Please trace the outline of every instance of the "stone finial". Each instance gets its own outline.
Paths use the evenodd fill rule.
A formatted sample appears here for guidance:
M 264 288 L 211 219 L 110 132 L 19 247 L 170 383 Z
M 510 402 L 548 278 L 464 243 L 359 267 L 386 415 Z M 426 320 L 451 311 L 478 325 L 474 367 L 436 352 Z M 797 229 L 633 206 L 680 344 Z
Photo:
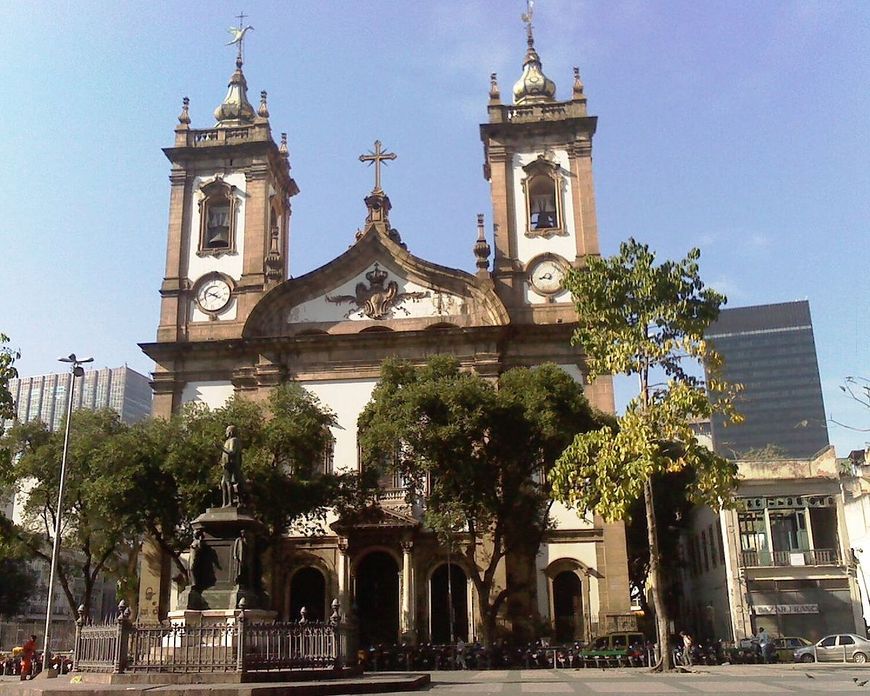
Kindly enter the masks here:
M 179 123 L 185 125 L 189 125 L 191 121 L 189 113 L 189 98 L 184 96 L 183 101 L 182 110 L 178 117 Z
M 473 248 L 474 254 L 476 258 L 476 266 L 478 269 L 478 273 L 485 273 L 489 266 L 489 258 L 491 251 L 491 246 L 486 242 L 484 227 L 484 214 L 477 214 L 477 220 L 478 236 Z
M 282 132 L 280 141 L 279 150 L 280 154 L 287 158 L 289 157 L 289 152 L 286 132 Z
M 497 75 L 494 71 L 490 76 L 490 85 L 489 96 L 490 104 L 501 104 L 500 96 L 500 92 L 497 81 Z
M 303 625 L 308 623 L 307 614 L 307 609 L 304 605 L 300 610 L 300 615 L 299 624 L 303 624 Z
M 573 95 L 576 97 L 582 96 L 584 87 L 580 77 L 579 67 L 575 66 L 573 69 L 574 80 L 573 85 Z
M 341 622 L 340 605 L 338 598 L 334 598 L 331 603 L 332 613 L 329 620 L 329 624 L 333 626 L 337 626 Z
M 267 91 L 262 90 L 260 94 L 260 104 L 258 110 L 258 115 L 263 118 L 268 119 L 269 117 L 269 113 L 267 103 Z
M 271 231 L 270 242 L 270 247 L 265 258 L 266 274 L 267 280 L 272 281 L 281 281 L 283 276 L 281 254 L 279 248 L 279 232 L 276 225 Z

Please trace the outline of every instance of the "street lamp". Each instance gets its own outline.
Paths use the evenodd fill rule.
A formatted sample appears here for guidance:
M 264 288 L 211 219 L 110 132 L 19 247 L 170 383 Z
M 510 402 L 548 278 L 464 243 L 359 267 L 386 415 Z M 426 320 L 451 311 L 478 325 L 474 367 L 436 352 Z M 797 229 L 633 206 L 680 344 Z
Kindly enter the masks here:
M 69 444 L 74 391 L 76 378 L 84 375 L 83 364 L 93 362 L 93 358 L 80 359 L 72 352 L 69 356 L 59 358 L 59 361 L 70 364 L 71 368 L 68 396 L 65 428 L 58 497 L 55 519 L 55 525 L 48 590 L 48 594 L 44 638 L 43 663 L 43 674 L 46 678 L 49 674 L 49 655 L 50 629 L 53 599 L 54 581 L 60 545 L 62 509 Z

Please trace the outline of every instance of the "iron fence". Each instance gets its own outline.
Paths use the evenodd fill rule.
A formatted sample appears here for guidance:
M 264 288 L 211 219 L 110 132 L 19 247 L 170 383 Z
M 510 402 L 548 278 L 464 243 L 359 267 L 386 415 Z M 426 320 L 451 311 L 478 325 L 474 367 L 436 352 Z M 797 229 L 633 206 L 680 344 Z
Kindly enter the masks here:
M 122 604 L 115 624 L 90 625 L 81 614 L 77 623 L 73 663 L 73 669 L 80 672 L 139 673 L 208 673 L 341 668 L 343 664 L 343 641 L 346 637 L 336 603 L 329 622 L 309 622 L 303 614 L 299 622 L 256 623 L 248 620 L 244 609 L 237 610 L 235 618 L 226 623 L 197 625 L 136 625 L 129 620 L 129 610 Z

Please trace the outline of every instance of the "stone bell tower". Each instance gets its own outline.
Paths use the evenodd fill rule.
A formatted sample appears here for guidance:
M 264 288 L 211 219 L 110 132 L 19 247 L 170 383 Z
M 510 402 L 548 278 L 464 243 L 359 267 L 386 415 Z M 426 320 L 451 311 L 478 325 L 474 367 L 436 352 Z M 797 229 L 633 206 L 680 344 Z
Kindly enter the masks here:
M 238 50 L 226 97 L 214 111 L 215 125 L 205 129 L 192 129 L 189 103 L 186 97 L 175 130 L 175 145 L 163 150 L 171 163 L 169 220 L 165 276 L 160 289 L 161 307 L 156 346 L 151 353 L 158 363 L 153 377 L 154 415 L 167 417 L 179 407 L 182 384 L 175 379 L 175 364 L 157 358 L 161 343 L 168 349 L 174 344 L 240 338 L 245 322 L 256 303 L 269 289 L 288 278 L 290 198 L 300 192 L 290 173 L 286 133 L 282 133 L 279 145 L 272 138 L 266 92 L 261 92 L 259 107 L 255 110 L 248 100 L 246 79 L 243 70 L 243 42 L 247 28 L 232 29 Z
M 499 294 L 515 318 L 540 315 L 536 308 L 570 302 L 570 295 L 561 288 L 561 279 L 569 266 L 580 267 L 585 256 L 599 254 L 591 153 L 597 117 L 589 116 L 579 70 L 575 66 L 571 98 L 566 101 L 556 100 L 556 85 L 543 73 L 541 60 L 535 46 L 530 8 L 526 16 L 527 48 L 521 76 L 513 88 L 513 104 L 503 104 L 495 73 L 491 77 L 488 111 L 489 121 L 479 127 L 484 148 L 484 175 L 491 185 L 494 226 L 494 256 L 492 276 Z
M 286 134 L 282 133 L 280 145 L 272 140 L 266 91 L 262 91 L 258 110 L 249 103 L 243 67 L 242 45 L 247 28 L 233 30 L 238 49 L 235 72 L 231 75 L 226 97 L 214 112 L 216 124 L 208 129 L 192 129 L 187 97 L 178 120 L 173 147 L 163 149 L 172 166 L 170 177 L 171 188 L 166 270 L 161 290 L 161 312 L 157 342 L 196 341 L 239 336 L 250 310 L 267 289 L 287 278 L 290 198 L 300 191 L 290 175 Z

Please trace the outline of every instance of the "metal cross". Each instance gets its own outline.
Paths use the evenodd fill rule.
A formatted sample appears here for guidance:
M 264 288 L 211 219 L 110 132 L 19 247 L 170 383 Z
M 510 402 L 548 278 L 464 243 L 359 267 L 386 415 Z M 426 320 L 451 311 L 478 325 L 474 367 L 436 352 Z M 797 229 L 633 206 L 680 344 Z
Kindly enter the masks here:
M 374 191 L 381 191 L 381 163 L 389 160 L 393 160 L 397 159 L 397 155 L 393 153 L 381 149 L 382 145 L 381 141 L 376 140 L 374 144 L 374 151 L 359 156 L 359 160 L 362 162 L 374 163 L 375 167 L 375 184 Z
M 239 20 L 239 28 L 241 29 L 243 25 L 243 20 L 248 16 L 246 15 L 245 15 L 243 11 L 237 17 Z

